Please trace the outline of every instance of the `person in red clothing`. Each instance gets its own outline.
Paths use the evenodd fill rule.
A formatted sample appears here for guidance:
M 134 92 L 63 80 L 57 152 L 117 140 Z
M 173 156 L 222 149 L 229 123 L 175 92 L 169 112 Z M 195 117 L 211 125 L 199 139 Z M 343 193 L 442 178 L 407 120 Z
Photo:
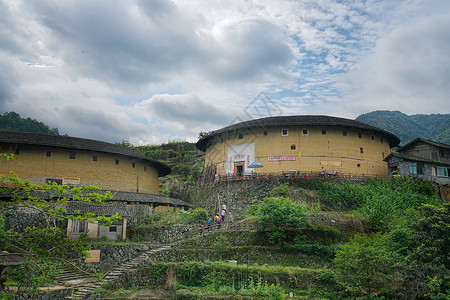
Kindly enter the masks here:
M 217 229 L 221 229 L 220 228 L 222 222 L 222 218 L 219 216 L 218 215 L 217 224 Z

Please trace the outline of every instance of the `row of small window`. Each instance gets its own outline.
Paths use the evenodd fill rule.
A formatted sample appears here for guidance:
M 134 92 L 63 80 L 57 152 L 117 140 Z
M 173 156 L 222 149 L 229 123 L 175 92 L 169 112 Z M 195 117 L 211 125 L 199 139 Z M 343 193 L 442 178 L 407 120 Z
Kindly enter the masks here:
M 76 159 L 76 152 L 69 152 L 69 159 Z M 52 157 L 52 152 L 50 151 L 46 151 L 46 157 Z M 92 156 L 92 161 L 98 161 L 98 156 Z M 20 149 L 15 149 L 14 155 L 15 154 L 20 154 Z M 115 164 L 118 165 L 120 160 L 116 159 L 115 160 Z M 133 161 L 132 163 L 132 168 L 135 168 L 136 166 L 136 165 Z M 144 165 L 144 171 L 146 171 L 146 167 Z
M 291 145 L 291 150 L 296 150 L 296 145 L 292 144 L 294 145 Z M 364 152 L 363 148 L 360 148 L 360 153 L 364 153 Z M 384 160 L 384 153 L 382 153 L 383 157 Z
M 409 162 L 408 167 L 409 165 L 409 174 L 414 175 L 423 175 L 424 173 L 424 163 L 418 162 Z M 450 172 L 450 168 L 442 167 L 435 167 L 436 175 L 436 176 L 441 177 L 449 177 Z
M 289 134 L 289 130 L 287 129 L 282 129 L 281 134 L 283 136 L 288 136 Z M 302 131 L 302 135 L 308 135 L 308 131 L 307 129 L 303 129 Z M 241 133 L 238 134 L 238 139 L 243 139 L 243 134 Z M 322 130 L 322 135 L 326 135 L 327 131 L 326 130 Z M 343 136 L 347 136 L 347 132 L 345 131 L 343 131 Z M 265 131 L 263 133 L 266 137 L 268 133 L 269 132 Z M 358 133 L 358 137 L 361 138 L 362 138 L 362 134 L 360 133 Z M 371 136 L 371 140 L 374 141 L 375 141 L 375 137 L 373 136 Z M 380 142 L 383 143 L 383 138 L 380 138 Z M 223 143 L 223 138 L 221 138 L 221 143 Z

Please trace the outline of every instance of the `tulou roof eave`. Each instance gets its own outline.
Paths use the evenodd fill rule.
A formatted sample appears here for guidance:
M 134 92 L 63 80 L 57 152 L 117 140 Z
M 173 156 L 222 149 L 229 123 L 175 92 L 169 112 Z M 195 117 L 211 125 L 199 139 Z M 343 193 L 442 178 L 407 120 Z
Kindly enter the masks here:
M 353 128 L 363 130 L 369 130 L 381 133 L 387 136 L 391 148 L 399 144 L 400 140 L 397 136 L 387 131 L 370 125 L 365 123 L 349 119 L 320 115 L 300 115 L 296 116 L 285 116 L 269 117 L 246 121 L 228 126 L 214 131 L 198 140 L 195 147 L 202 151 L 206 151 L 206 147 L 209 140 L 214 137 L 226 132 L 230 132 L 248 129 L 249 130 L 256 128 L 264 128 L 284 126 L 337 126 L 349 128 Z
M 149 163 L 155 167 L 158 171 L 159 177 L 163 177 L 171 173 L 171 169 L 168 165 L 143 155 L 135 150 L 118 145 L 101 141 L 75 137 L 26 132 L 4 131 L 0 131 L 0 143 L 11 143 L 61 148 L 79 150 L 92 151 L 122 155 L 141 160 Z

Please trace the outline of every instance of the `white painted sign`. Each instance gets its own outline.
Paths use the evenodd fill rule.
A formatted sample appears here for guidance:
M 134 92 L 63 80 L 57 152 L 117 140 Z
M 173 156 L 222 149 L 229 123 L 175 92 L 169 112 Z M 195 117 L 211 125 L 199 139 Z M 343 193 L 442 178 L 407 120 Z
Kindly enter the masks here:
M 296 157 L 294 156 L 277 156 L 275 157 L 268 157 L 268 161 L 295 161 L 296 159 Z
M 235 174 L 235 163 L 242 163 L 243 167 L 244 173 L 250 173 L 255 168 L 246 168 L 251 162 L 255 161 L 255 146 L 254 142 L 249 144 L 245 144 L 234 146 L 229 146 L 227 150 L 227 159 L 226 172 L 231 174 Z

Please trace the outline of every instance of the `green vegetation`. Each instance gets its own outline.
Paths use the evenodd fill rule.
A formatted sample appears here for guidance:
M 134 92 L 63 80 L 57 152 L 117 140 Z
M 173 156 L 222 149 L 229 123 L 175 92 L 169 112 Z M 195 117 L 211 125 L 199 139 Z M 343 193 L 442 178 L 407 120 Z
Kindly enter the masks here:
M 20 115 L 14 112 L 5 112 L 4 114 L 0 114 L 0 130 L 11 131 L 28 132 L 41 133 L 55 135 L 59 135 L 58 128 L 51 128 L 47 125 L 43 123 L 33 119 L 29 118 L 21 118 Z
M 369 113 L 363 114 L 357 117 L 356 120 L 388 131 L 398 136 L 401 140 L 401 144 L 404 145 L 410 141 L 418 137 L 443 143 L 450 144 L 450 114 L 433 114 L 429 115 L 421 114 L 409 116 L 398 111 L 375 111 Z
M 391 220 L 402 216 L 407 209 L 415 209 L 424 204 L 440 205 L 441 201 L 434 196 L 434 191 L 427 181 L 417 180 L 407 177 L 399 177 L 392 180 L 386 179 L 373 179 L 366 182 L 344 182 L 340 183 L 332 182 L 324 182 L 319 191 L 323 208 L 340 211 L 353 210 L 367 218 L 373 230 L 382 230 L 388 228 L 389 224 Z
M 173 264 L 159 264 L 154 270 L 154 276 L 160 276 L 164 274 L 170 274 L 172 269 L 177 280 L 175 287 L 177 298 L 186 299 L 206 299 L 211 296 L 217 296 L 221 295 L 226 296 L 252 296 L 258 299 L 286 299 L 286 296 L 291 292 L 298 295 L 302 294 L 307 295 L 312 292 L 314 286 L 321 290 L 322 294 L 330 296 L 335 295 L 338 288 L 333 275 L 328 269 L 314 270 L 296 267 L 263 266 L 236 265 L 218 262 L 205 261 L 203 262 L 189 262 Z
M 165 144 L 154 146 L 141 146 L 135 147 L 126 141 L 122 141 L 119 145 L 132 148 L 149 157 L 164 163 L 171 167 L 172 171 L 168 176 L 160 178 L 160 195 L 171 197 L 176 197 L 179 191 L 194 185 L 199 177 L 202 171 L 204 163 L 204 154 L 195 147 L 195 143 L 183 142 L 169 142 Z
M 371 294 L 372 289 L 382 290 L 386 297 L 415 299 L 429 293 L 439 294 L 449 296 L 450 282 L 449 262 L 448 258 L 450 229 L 450 203 L 442 206 L 435 206 L 426 204 L 415 210 L 411 210 L 401 219 L 393 222 L 389 231 L 385 233 L 379 232 L 372 235 L 357 235 L 340 250 L 336 254 L 335 263 L 339 276 L 340 281 L 345 285 L 354 289 L 361 287 Z
M 206 210 L 202 208 L 197 208 L 189 211 L 180 210 L 182 212 L 171 211 L 167 211 L 150 215 L 141 216 L 138 221 L 139 225 L 133 228 L 129 228 L 128 236 L 135 242 L 151 241 L 158 232 L 161 227 L 170 226 L 181 224 L 186 225 L 190 225 L 205 224 L 208 218 L 208 215 Z
M 39 185 L 31 184 L 12 173 L 8 175 L 0 175 L 0 195 L 9 195 L 11 201 L 2 201 L 0 207 L 0 249 L 17 254 L 24 258 L 24 264 L 11 271 L 8 275 L 7 281 L 19 283 L 23 287 L 36 289 L 40 286 L 52 284 L 58 268 L 64 263 L 69 262 L 75 264 L 86 259 L 89 248 L 85 240 L 86 235 L 81 235 L 79 239 L 72 240 L 67 237 L 65 231 L 58 226 L 60 222 L 70 219 L 85 222 L 98 222 L 102 224 L 109 225 L 120 218 L 116 213 L 113 217 L 97 216 L 91 213 L 80 215 L 69 214 L 63 206 L 59 206 L 35 196 L 42 192 L 52 193 L 54 202 L 62 204 L 67 202 L 66 193 L 72 193 L 72 200 L 102 204 L 111 197 L 111 193 L 100 194 L 96 192 L 99 188 L 91 186 L 80 188 L 70 188 L 64 185 L 51 184 Z M 7 228 L 4 219 L 22 209 L 35 212 L 34 217 L 42 216 L 43 220 L 40 224 L 35 223 L 22 230 L 15 228 Z M 14 159 L 14 155 L 2 154 L 0 157 L 9 161 Z
M 268 230 L 268 239 L 271 244 L 276 244 L 297 238 L 298 231 L 297 229 L 301 226 L 309 226 L 306 208 L 303 204 L 293 202 L 289 199 L 283 198 L 269 197 L 271 198 L 264 198 L 257 208 L 257 214 L 260 219 L 260 224 L 263 230 Z

